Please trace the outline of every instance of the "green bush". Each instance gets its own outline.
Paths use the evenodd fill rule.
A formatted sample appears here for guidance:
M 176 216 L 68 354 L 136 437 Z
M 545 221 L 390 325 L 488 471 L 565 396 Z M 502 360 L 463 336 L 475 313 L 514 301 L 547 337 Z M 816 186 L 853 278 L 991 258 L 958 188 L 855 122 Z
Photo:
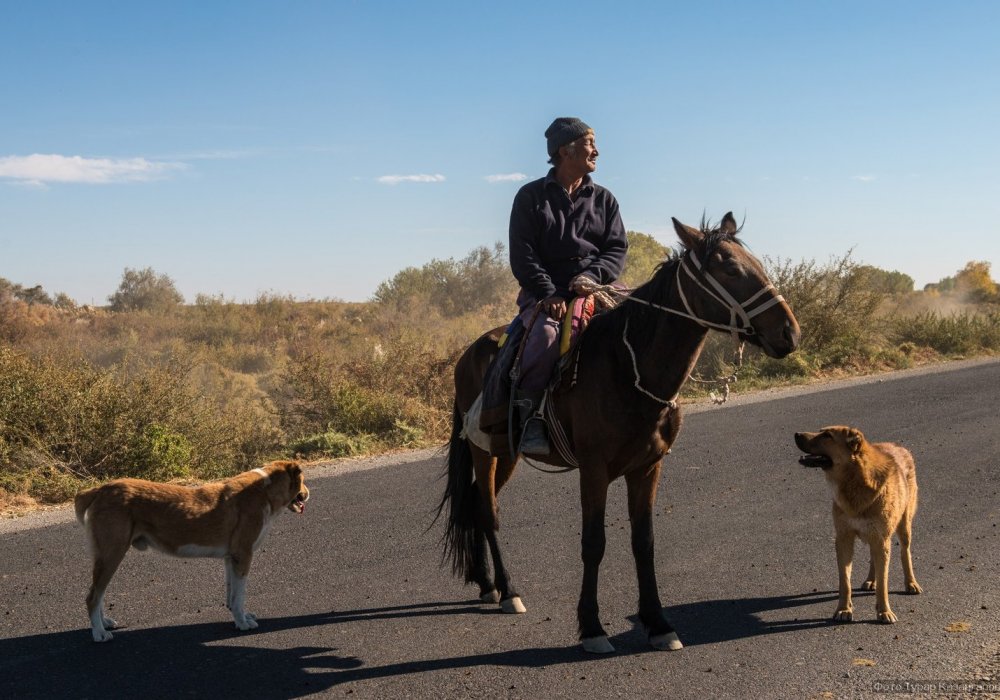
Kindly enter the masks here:
M 164 481 L 176 478 L 191 476 L 190 467 L 194 451 L 189 441 L 185 436 L 157 423 L 145 426 L 141 433 L 135 434 L 125 447 L 126 460 L 140 472 L 146 474 L 147 478 Z
M 289 447 L 293 454 L 309 459 L 347 457 L 368 454 L 386 448 L 413 447 L 423 444 L 423 431 L 397 420 L 392 429 L 377 435 L 372 433 L 358 432 L 348 434 L 335 429 L 299 438 L 291 442 Z
M 797 352 L 781 360 L 774 359 L 761 354 L 757 361 L 750 364 L 756 369 L 756 377 L 775 380 L 782 379 L 789 380 L 802 379 L 816 375 L 816 368 L 804 353 Z
M 897 342 L 927 347 L 945 355 L 966 355 L 984 350 L 996 352 L 1000 349 L 1000 311 L 987 313 L 965 313 L 954 315 L 941 315 L 934 313 L 923 313 L 912 317 L 896 319 L 893 325 L 894 334 Z
M 371 435 L 347 435 L 341 432 L 332 430 L 304 437 L 291 441 L 290 448 L 294 454 L 307 458 L 329 457 L 333 458 L 355 456 L 368 453 L 375 449 L 378 443 L 375 437 Z
M 391 279 L 379 285 L 373 296 L 373 300 L 383 306 L 419 313 L 423 307 L 430 306 L 449 319 L 495 304 L 502 299 L 512 305 L 517 292 L 517 285 L 511 274 L 504 245 L 498 243 L 492 249 L 479 246 L 462 259 L 433 260 L 419 268 L 409 267 L 399 272 Z
M 183 302 L 183 298 L 171 278 L 163 274 L 157 274 L 151 267 L 140 270 L 126 268 L 118 288 L 108 299 L 113 311 L 136 310 L 158 312 L 170 310 Z
M 332 432 L 349 436 L 376 436 L 384 446 L 397 447 L 420 444 L 425 435 L 444 438 L 445 411 L 427 405 L 404 387 L 386 388 L 365 382 L 374 376 L 347 370 L 330 371 L 320 362 L 308 358 L 290 364 L 287 381 L 292 390 L 282 414 L 285 430 L 291 436 L 309 436 Z M 364 365 L 354 364 L 353 368 L 359 371 Z M 427 386 L 422 386 L 421 391 L 426 392 Z

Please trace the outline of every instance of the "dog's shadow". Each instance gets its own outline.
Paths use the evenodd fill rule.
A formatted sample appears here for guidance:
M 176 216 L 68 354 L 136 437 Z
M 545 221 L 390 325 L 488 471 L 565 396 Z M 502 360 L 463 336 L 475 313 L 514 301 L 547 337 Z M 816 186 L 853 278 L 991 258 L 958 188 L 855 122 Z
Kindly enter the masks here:
M 323 673 L 360 667 L 363 662 L 332 647 L 301 646 L 281 649 L 257 647 L 252 642 L 255 633 L 237 633 L 230 621 L 142 629 L 116 628 L 113 641 L 100 644 L 92 642 L 89 628 L 63 632 L 0 640 L 0 698 L 83 698 L 240 697 L 295 698 L 321 690 L 329 685 L 318 682 Z M 261 632 L 274 630 L 276 623 L 285 628 L 327 623 L 326 614 L 306 617 L 261 620 Z
M 539 666 L 581 659 L 577 645 L 433 659 L 416 658 L 377 666 L 366 666 L 364 660 L 333 647 L 309 646 L 274 648 L 253 645 L 254 637 L 266 638 L 269 634 L 350 622 L 465 614 L 492 615 L 473 600 L 330 612 L 280 618 L 263 618 L 257 631 L 236 634 L 230 621 L 168 627 L 114 630 L 114 640 L 101 644 L 92 643 L 89 628 L 0 640 L 0 697 L 22 698 L 85 697 L 140 697 L 146 700 L 163 697 L 239 697 L 296 698 L 320 692 L 343 683 L 437 670 L 490 665 Z

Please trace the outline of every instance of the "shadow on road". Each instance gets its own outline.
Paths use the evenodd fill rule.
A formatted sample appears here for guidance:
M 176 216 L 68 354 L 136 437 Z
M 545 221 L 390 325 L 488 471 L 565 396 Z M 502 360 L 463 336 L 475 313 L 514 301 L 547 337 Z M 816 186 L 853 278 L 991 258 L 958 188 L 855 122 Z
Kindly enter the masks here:
M 490 614 L 475 601 L 458 601 L 342 611 L 262 620 L 259 630 L 236 634 L 230 621 L 181 626 L 131 630 L 126 627 L 115 631 L 115 640 L 101 645 L 91 642 L 89 628 L 0 640 L 0 698 L 172 697 L 237 697 L 298 698 L 347 682 L 438 670 L 491 665 L 534 667 L 580 659 L 577 647 L 533 649 L 441 659 L 415 660 L 366 668 L 362 659 L 340 653 L 336 647 L 303 646 L 278 649 L 247 645 L 255 636 L 265 639 L 272 633 L 348 622 L 463 614 Z M 234 639 L 239 645 L 225 644 Z
M 245 644 L 256 635 L 284 629 L 328 623 L 328 614 L 263 620 L 259 632 L 236 633 L 231 622 L 222 622 L 136 630 L 116 629 L 113 642 L 98 644 L 91 642 L 89 629 L 0 640 L 0 698 L 84 698 L 235 697 L 240 695 L 275 698 L 299 697 L 330 686 L 321 680 L 323 672 L 361 667 L 362 661 L 352 656 L 339 655 L 334 647 L 259 648 Z M 239 640 L 241 646 L 225 646 L 226 640 Z
M 416 659 L 368 667 L 360 657 L 340 653 L 336 647 L 304 646 L 279 649 L 247 645 L 248 641 L 277 632 L 351 622 L 463 614 L 495 614 L 471 600 L 340 611 L 262 620 L 260 630 L 236 635 L 230 621 L 171 627 L 116 631 L 114 642 L 93 644 L 87 629 L 0 640 L 0 697 L 33 698 L 77 697 L 238 697 L 297 698 L 345 683 L 433 671 L 489 666 L 532 668 L 578 662 L 587 658 L 577 645 L 524 649 L 437 659 Z M 795 596 L 709 601 L 671 607 L 666 611 L 688 646 L 828 625 L 828 618 L 762 622 L 760 614 L 835 600 L 837 594 L 826 592 Z M 634 630 L 614 637 L 619 655 L 650 652 L 643 635 Z
M 836 591 L 826 591 L 803 594 L 752 598 L 712 600 L 667 607 L 666 613 L 673 626 L 678 630 L 684 644 L 689 646 L 730 641 L 745 638 L 828 626 L 832 624 L 831 618 L 834 605 L 830 605 L 828 610 L 824 608 L 821 617 L 816 617 L 813 610 L 807 616 L 793 615 L 788 619 L 774 619 L 769 613 L 780 611 L 793 611 L 797 608 L 824 603 L 833 603 L 839 598 Z

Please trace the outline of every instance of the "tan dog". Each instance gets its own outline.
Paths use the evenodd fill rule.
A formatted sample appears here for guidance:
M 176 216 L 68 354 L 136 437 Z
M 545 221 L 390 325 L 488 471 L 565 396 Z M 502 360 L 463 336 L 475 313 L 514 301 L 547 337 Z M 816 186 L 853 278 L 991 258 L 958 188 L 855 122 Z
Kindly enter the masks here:
M 150 546 L 173 556 L 223 558 L 225 563 L 227 602 L 238 630 L 257 628 L 256 617 L 244 609 L 247 578 L 253 554 L 263 540 L 274 518 L 286 509 L 302 514 L 309 495 L 300 466 L 294 462 L 274 462 L 264 467 L 246 472 L 227 480 L 195 488 L 133 479 L 121 479 L 79 493 L 74 501 L 77 517 L 87 530 L 92 546 L 94 578 L 86 601 L 94 640 L 100 642 L 111 640 L 116 623 L 103 615 L 103 601 L 106 588 L 130 546 L 143 551 Z
M 850 581 L 855 537 L 868 543 L 871 555 L 869 573 L 861 588 L 875 591 L 878 622 L 892 623 L 898 620 L 888 604 L 888 572 L 892 532 L 898 535 L 907 594 L 919 594 L 922 590 L 914 577 L 910 548 L 912 521 L 916 511 L 918 496 L 914 459 L 908 450 L 894 443 L 869 443 L 858 429 L 845 426 L 832 426 L 815 433 L 795 433 L 795 443 L 806 455 L 798 460 L 806 467 L 821 467 L 833 493 L 833 514 L 839 575 L 839 600 L 834 620 L 850 622 L 853 618 Z

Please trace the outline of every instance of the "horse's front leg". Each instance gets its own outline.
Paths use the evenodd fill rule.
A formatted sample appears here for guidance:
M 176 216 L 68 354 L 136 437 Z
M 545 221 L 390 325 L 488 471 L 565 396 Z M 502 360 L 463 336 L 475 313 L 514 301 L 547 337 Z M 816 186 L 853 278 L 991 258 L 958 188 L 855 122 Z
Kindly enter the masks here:
M 588 472 L 587 467 L 581 467 L 582 543 L 582 558 L 584 566 L 583 579 L 578 608 L 578 620 L 580 637 L 585 650 L 594 653 L 610 653 L 614 650 L 599 619 L 598 590 L 598 580 L 599 568 L 605 552 L 605 516 L 608 482 L 605 473 L 595 474 Z
M 683 648 L 679 638 L 665 617 L 659 597 L 655 571 L 654 554 L 654 537 L 652 517 L 660 471 L 660 460 L 644 470 L 634 470 L 626 474 L 631 528 L 631 544 L 636 566 L 639 591 L 639 618 L 647 630 L 649 642 L 652 647 L 663 650 L 677 650 Z

